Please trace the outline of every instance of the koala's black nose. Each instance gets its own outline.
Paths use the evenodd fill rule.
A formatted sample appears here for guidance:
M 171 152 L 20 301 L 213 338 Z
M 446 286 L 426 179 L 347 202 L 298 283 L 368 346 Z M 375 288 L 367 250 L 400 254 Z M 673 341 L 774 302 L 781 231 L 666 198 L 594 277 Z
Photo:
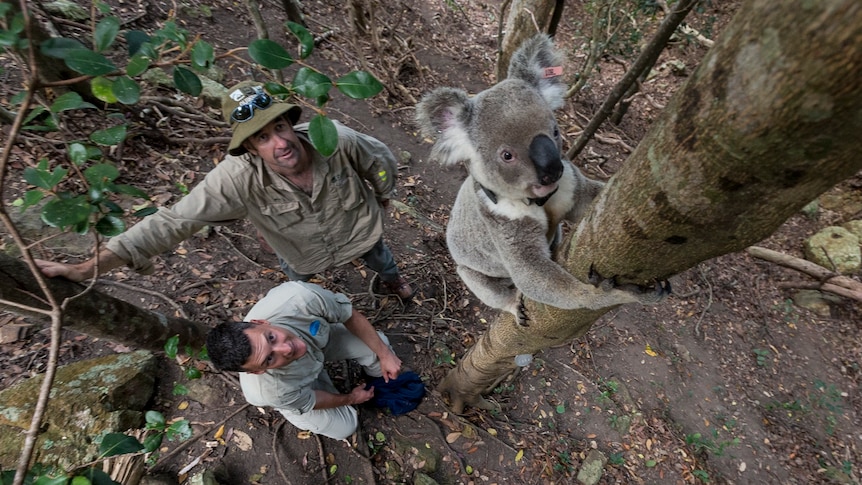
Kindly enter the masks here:
M 537 135 L 532 141 L 529 147 L 529 156 L 536 168 L 538 181 L 542 185 L 549 185 L 554 183 L 559 180 L 563 173 L 563 166 L 558 148 L 556 144 L 552 139 L 545 135 Z

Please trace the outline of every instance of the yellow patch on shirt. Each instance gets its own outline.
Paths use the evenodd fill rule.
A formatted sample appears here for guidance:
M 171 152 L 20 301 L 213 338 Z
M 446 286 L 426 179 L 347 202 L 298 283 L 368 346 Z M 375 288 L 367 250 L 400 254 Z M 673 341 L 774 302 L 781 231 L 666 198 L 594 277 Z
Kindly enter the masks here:
M 385 171 L 381 171 L 377 173 L 379 177 L 382 181 L 386 181 L 387 179 L 387 172 Z

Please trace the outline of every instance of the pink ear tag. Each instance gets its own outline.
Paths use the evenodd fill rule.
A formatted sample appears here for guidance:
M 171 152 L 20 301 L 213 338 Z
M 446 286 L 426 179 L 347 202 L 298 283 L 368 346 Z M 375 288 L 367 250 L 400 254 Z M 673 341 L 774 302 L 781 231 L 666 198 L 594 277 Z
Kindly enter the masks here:
M 543 78 L 547 78 L 556 77 L 562 75 L 563 71 L 562 66 L 556 66 L 552 67 L 544 68 L 543 74 Z

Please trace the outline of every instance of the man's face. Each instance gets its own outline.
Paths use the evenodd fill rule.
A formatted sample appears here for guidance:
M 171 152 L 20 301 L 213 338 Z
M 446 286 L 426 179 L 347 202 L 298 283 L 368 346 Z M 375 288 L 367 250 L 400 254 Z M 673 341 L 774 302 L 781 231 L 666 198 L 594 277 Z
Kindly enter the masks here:
M 251 320 L 253 325 L 243 331 L 250 341 L 252 352 L 248 359 L 243 366 L 244 371 L 255 374 L 260 374 L 269 369 L 279 368 L 287 365 L 305 355 L 307 348 L 305 342 L 292 332 L 281 327 L 272 325 L 267 320 Z
M 310 160 L 304 146 L 295 133 L 289 121 L 282 116 L 268 124 L 247 139 L 244 144 L 247 150 L 254 155 L 261 157 L 266 165 L 274 171 L 284 176 L 292 176 L 303 172 L 310 166 Z

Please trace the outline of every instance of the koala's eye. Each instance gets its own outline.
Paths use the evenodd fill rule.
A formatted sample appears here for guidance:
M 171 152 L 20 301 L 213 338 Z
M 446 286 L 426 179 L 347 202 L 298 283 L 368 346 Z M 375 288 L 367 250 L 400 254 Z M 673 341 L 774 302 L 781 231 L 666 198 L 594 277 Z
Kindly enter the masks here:
M 514 160 L 514 156 L 510 151 L 506 150 L 503 150 L 500 155 L 501 159 L 507 162 L 512 162 L 510 161 Z

